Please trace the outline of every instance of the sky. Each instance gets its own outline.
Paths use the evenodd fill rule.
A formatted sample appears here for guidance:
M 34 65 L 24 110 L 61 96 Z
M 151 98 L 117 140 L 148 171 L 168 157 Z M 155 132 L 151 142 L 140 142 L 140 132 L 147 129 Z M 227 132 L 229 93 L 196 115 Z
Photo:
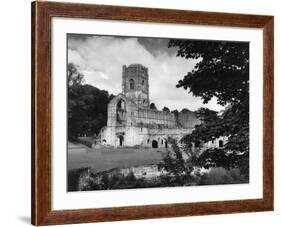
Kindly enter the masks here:
M 72 63 L 76 65 L 79 71 L 84 75 L 85 79 L 84 83 L 92 85 L 102 90 L 106 90 L 111 94 L 118 95 L 122 90 L 121 86 L 122 80 L 122 65 L 141 64 L 148 68 L 149 78 L 150 98 L 150 102 L 154 102 L 158 109 L 162 109 L 165 106 L 172 110 L 181 110 L 185 108 L 194 111 L 201 107 L 204 107 L 219 111 L 224 108 L 217 104 L 215 99 L 211 100 L 208 104 L 204 104 L 200 97 L 195 97 L 190 93 L 182 88 L 176 88 L 177 82 L 184 77 L 187 73 L 193 69 L 197 61 L 192 59 L 185 59 L 180 57 L 176 57 L 177 48 L 168 48 L 169 39 L 159 38 L 133 37 L 107 36 L 76 34 L 68 34 L 68 63 Z

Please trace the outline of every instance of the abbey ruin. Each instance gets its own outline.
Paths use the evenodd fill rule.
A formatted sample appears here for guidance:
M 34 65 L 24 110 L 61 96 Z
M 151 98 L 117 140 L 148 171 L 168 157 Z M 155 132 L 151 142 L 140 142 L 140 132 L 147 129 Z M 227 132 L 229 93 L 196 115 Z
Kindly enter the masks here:
M 185 135 L 191 133 L 195 125 L 200 123 L 199 119 L 197 119 L 194 113 L 188 110 L 184 110 L 175 114 L 168 111 L 161 111 L 150 108 L 149 89 L 149 77 L 148 68 L 147 68 L 140 64 L 133 64 L 128 66 L 123 66 L 122 77 L 122 92 L 112 99 L 108 105 L 108 113 L 107 126 L 103 128 L 100 133 L 100 138 L 101 144 L 105 146 L 122 147 L 132 147 L 136 146 L 146 148 L 168 147 L 168 138 L 170 137 L 179 140 Z

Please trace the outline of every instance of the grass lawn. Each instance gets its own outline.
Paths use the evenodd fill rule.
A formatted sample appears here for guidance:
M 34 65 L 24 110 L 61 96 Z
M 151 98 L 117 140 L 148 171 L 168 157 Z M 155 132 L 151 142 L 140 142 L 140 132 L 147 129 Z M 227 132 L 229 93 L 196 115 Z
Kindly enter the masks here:
M 124 168 L 132 166 L 141 165 L 154 164 L 159 163 L 162 159 L 166 151 L 166 148 L 150 149 L 146 149 L 126 148 L 122 149 L 120 148 L 116 149 L 110 148 L 92 149 L 85 146 L 81 144 L 75 144 L 68 142 L 68 170 L 71 170 L 86 167 L 91 167 L 94 172 L 98 172 L 106 170 L 113 168 Z

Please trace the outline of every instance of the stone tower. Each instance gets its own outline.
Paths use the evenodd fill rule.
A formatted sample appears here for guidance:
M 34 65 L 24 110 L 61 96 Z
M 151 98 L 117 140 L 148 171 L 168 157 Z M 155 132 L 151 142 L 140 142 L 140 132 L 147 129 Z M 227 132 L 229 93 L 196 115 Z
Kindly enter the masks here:
M 122 93 L 127 97 L 136 103 L 138 107 L 148 108 L 149 106 L 149 83 L 148 68 L 147 68 L 140 64 L 132 64 L 127 67 L 126 65 L 123 65 L 122 76 Z

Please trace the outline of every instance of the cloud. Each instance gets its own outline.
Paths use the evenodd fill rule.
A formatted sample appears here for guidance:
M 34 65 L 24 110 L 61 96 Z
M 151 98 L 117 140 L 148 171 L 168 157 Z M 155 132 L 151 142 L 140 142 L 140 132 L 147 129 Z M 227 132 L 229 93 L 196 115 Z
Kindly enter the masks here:
M 180 110 L 184 108 L 195 110 L 202 106 L 217 110 L 223 109 L 213 101 L 206 105 L 203 104 L 201 99 L 192 95 L 182 88 L 176 88 L 176 84 L 188 72 L 192 70 L 196 64 L 196 60 L 188 60 L 171 55 L 171 51 L 165 45 L 168 42 L 158 42 L 157 48 L 150 52 L 148 47 L 152 45 L 152 41 L 140 42 L 138 38 L 124 38 L 104 36 L 92 36 L 84 39 L 68 38 L 68 61 L 78 65 L 79 70 L 85 75 L 85 82 L 98 88 L 106 90 L 110 93 L 117 94 L 121 92 L 122 65 L 138 64 L 142 64 L 147 67 L 149 71 L 150 101 L 155 103 L 159 110 L 166 106 L 172 109 L 176 109 Z

